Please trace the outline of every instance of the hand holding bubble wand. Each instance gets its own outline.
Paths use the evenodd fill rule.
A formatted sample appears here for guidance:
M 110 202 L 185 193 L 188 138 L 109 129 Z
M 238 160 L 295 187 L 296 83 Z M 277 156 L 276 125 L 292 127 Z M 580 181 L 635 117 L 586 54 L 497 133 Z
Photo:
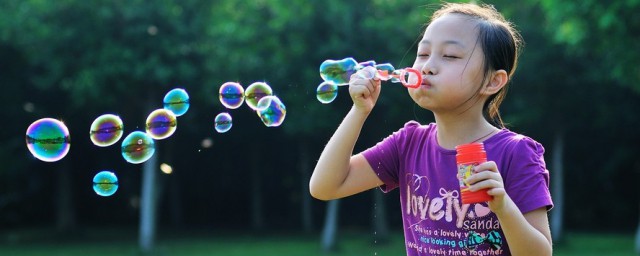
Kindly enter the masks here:
M 416 69 L 412 68 L 396 69 L 389 63 L 378 64 L 374 61 L 358 62 L 354 59 L 349 57 L 341 60 L 325 60 L 320 66 L 320 75 L 324 81 L 317 88 L 317 98 L 321 103 L 326 104 L 331 103 L 337 96 L 337 87 L 349 84 L 350 77 L 354 74 L 366 79 L 371 79 L 376 78 L 385 81 L 390 81 L 394 83 L 399 83 L 408 88 L 419 88 L 422 82 L 422 74 Z
M 320 74 L 324 81 L 331 82 L 337 85 L 347 85 L 352 74 L 357 73 L 364 78 L 377 78 L 383 81 L 389 81 L 396 83 L 402 83 L 403 86 L 411 88 L 418 88 L 422 82 L 422 77 L 419 70 L 411 68 L 395 69 L 390 63 L 378 64 L 374 61 L 368 61 L 359 63 L 354 59 L 350 57 L 338 61 L 332 60 L 325 60 L 320 66 Z M 369 71 L 363 70 L 367 67 L 374 67 L 377 72 L 374 73 Z

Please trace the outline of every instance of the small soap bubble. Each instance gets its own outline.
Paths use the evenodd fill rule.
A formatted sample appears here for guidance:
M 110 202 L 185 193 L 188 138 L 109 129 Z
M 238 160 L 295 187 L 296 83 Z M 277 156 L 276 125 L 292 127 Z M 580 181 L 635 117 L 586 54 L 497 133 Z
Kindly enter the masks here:
M 280 126 L 283 122 L 285 118 L 286 114 L 286 108 L 279 98 L 275 96 L 265 96 L 258 102 L 256 111 L 258 115 L 261 119 L 264 124 L 268 127 L 275 127 Z
M 118 180 L 116 176 L 113 172 L 107 171 L 101 171 L 94 176 L 93 181 L 93 188 L 96 194 L 100 195 L 105 197 L 113 195 L 117 190 L 119 185 L 118 184 Z
M 155 149 L 155 143 L 153 139 L 146 133 L 139 131 L 134 131 L 125 138 L 122 143 L 122 154 L 125 160 L 130 163 L 137 164 L 142 163 L 146 161 L 154 155 Z
M 233 82 L 227 82 L 220 86 L 219 95 L 219 99 L 223 106 L 224 106 L 228 109 L 235 109 L 241 106 L 245 99 L 245 94 L 243 87 L 239 83 Z
M 317 93 L 317 100 L 324 104 L 328 104 L 332 102 L 337 98 L 338 92 L 338 87 L 335 83 L 325 81 L 318 86 L 316 91 Z
M 217 115 L 214 122 L 215 124 L 215 130 L 219 133 L 224 133 L 230 130 L 232 126 L 232 118 L 230 114 L 225 112 L 224 112 Z
M 177 116 L 181 116 L 185 114 L 188 110 L 190 106 L 190 101 L 189 96 L 185 90 L 180 88 L 176 88 L 168 92 L 165 96 L 163 100 L 163 104 L 164 108 L 172 112 Z
M 167 138 L 172 135 L 175 131 L 177 127 L 177 119 L 173 112 L 165 109 L 156 109 L 147 117 L 146 124 L 146 132 L 154 139 L 159 140 Z
M 90 139 L 94 145 L 102 147 L 106 147 L 114 144 L 122 137 L 123 133 L 123 123 L 119 116 L 111 114 L 104 114 L 95 119 L 92 124 L 90 128 Z
M 70 137 L 69 130 L 63 122 L 52 118 L 43 118 L 32 123 L 28 128 L 26 132 L 26 143 L 29 150 L 34 157 L 46 162 L 55 162 L 65 157 L 70 149 Z
M 258 102 L 264 97 L 273 95 L 273 91 L 269 85 L 263 82 L 255 82 L 248 87 L 245 91 L 245 100 L 248 106 L 255 111 L 257 107 Z

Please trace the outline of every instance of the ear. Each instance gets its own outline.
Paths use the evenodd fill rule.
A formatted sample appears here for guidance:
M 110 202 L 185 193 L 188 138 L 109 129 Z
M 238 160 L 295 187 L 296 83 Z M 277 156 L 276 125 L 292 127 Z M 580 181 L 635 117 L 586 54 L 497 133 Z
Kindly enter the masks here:
M 509 78 L 507 72 L 501 69 L 493 72 L 492 73 L 487 85 L 486 85 L 484 90 L 482 90 L 482 93 L 488 95 L 492 95 L 496 93 L 501 89 L 507 84 Z

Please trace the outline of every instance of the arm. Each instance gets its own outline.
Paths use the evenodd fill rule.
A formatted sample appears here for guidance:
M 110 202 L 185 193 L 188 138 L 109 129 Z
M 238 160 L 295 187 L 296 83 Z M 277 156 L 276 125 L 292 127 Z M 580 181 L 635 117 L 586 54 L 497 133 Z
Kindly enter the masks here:
M 471 185 L 470 190 L 475 191 L 486 188 L 488 188 L 488 194 L 494 197 L 489 203 L 489 207 L 497 216 L 509 246 L 512 255 L 552 255 L 552 242 L 546 208 L 542 207 L 523 214 L 505 191 L 503 181 L 494 161 L 489 161 L 475 167 L 476 174 L 470 176 L 467 180 Z
M 360 154 L 351 157 L 354 146 L 366 117 L 352 108 L 327 144 L 320 157 L 311 177 L 310 184 L 310 191 L 312 196 L 321 200 L 330 200 L 344 197 L 358 193 L 383 184 L 364 157 Z
M 311 177 L 309 186 L 311 195 L 317 199 L 328 200 L 340 198 L 370 189 L 383 184 L 364 157 L 360 154 L 352 156 L 354 147 L 365 121 L 375 104 L 380 93 L 380 81 L 359 78 L 353 75 L 349 85 L 349 91 L 354 104 L 322 152 Z
M 547 215 L 547 211 L 544 207 L 522 214 L 513 202 L 509 198 L 509 202 L 500 213 L 496 213 L 497 215 L 510 248 L 512 255 L 552 255 L 552 242 Z

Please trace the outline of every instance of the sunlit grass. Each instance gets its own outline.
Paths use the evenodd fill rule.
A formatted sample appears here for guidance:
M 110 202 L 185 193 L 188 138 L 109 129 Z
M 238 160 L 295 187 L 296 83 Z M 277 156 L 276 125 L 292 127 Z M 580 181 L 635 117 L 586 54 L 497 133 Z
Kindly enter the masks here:
M 177 232 L 162 232 L 158 237 L 155 250 L 150 255 L 195 255 L 213 255 L 236 256 L 252 255 L 271 256 L 301 256 L 327 255 L 344 256 L 373 255 L 405 255 L 402 233 L 393 233 L 388 243 L 375 242 L 370 233 L 354 231 L 340 232 L 338 239 L 338 250 L 332 253 L 323 253 L 318 232 L 310 234 L 298 233 L 279 233 L 264 231 L 259 233 L 234 231 L 230 233 L 219 231 L 215 233 L 191 232 L 175 231 Z M 0 255 L 26 256 L 31 255 L 63 255 L 67 256 L 86 255 L 141 255 L 137 243 L 137 231 L 124 229 L 98 229 L 61 236 L 46 230 L 25 230 L 0 233 Z M 633 234 L 568 233 L 565 239 L 554 246 L 554 255 L 564 256 L 583 255 L 633 255 Z

